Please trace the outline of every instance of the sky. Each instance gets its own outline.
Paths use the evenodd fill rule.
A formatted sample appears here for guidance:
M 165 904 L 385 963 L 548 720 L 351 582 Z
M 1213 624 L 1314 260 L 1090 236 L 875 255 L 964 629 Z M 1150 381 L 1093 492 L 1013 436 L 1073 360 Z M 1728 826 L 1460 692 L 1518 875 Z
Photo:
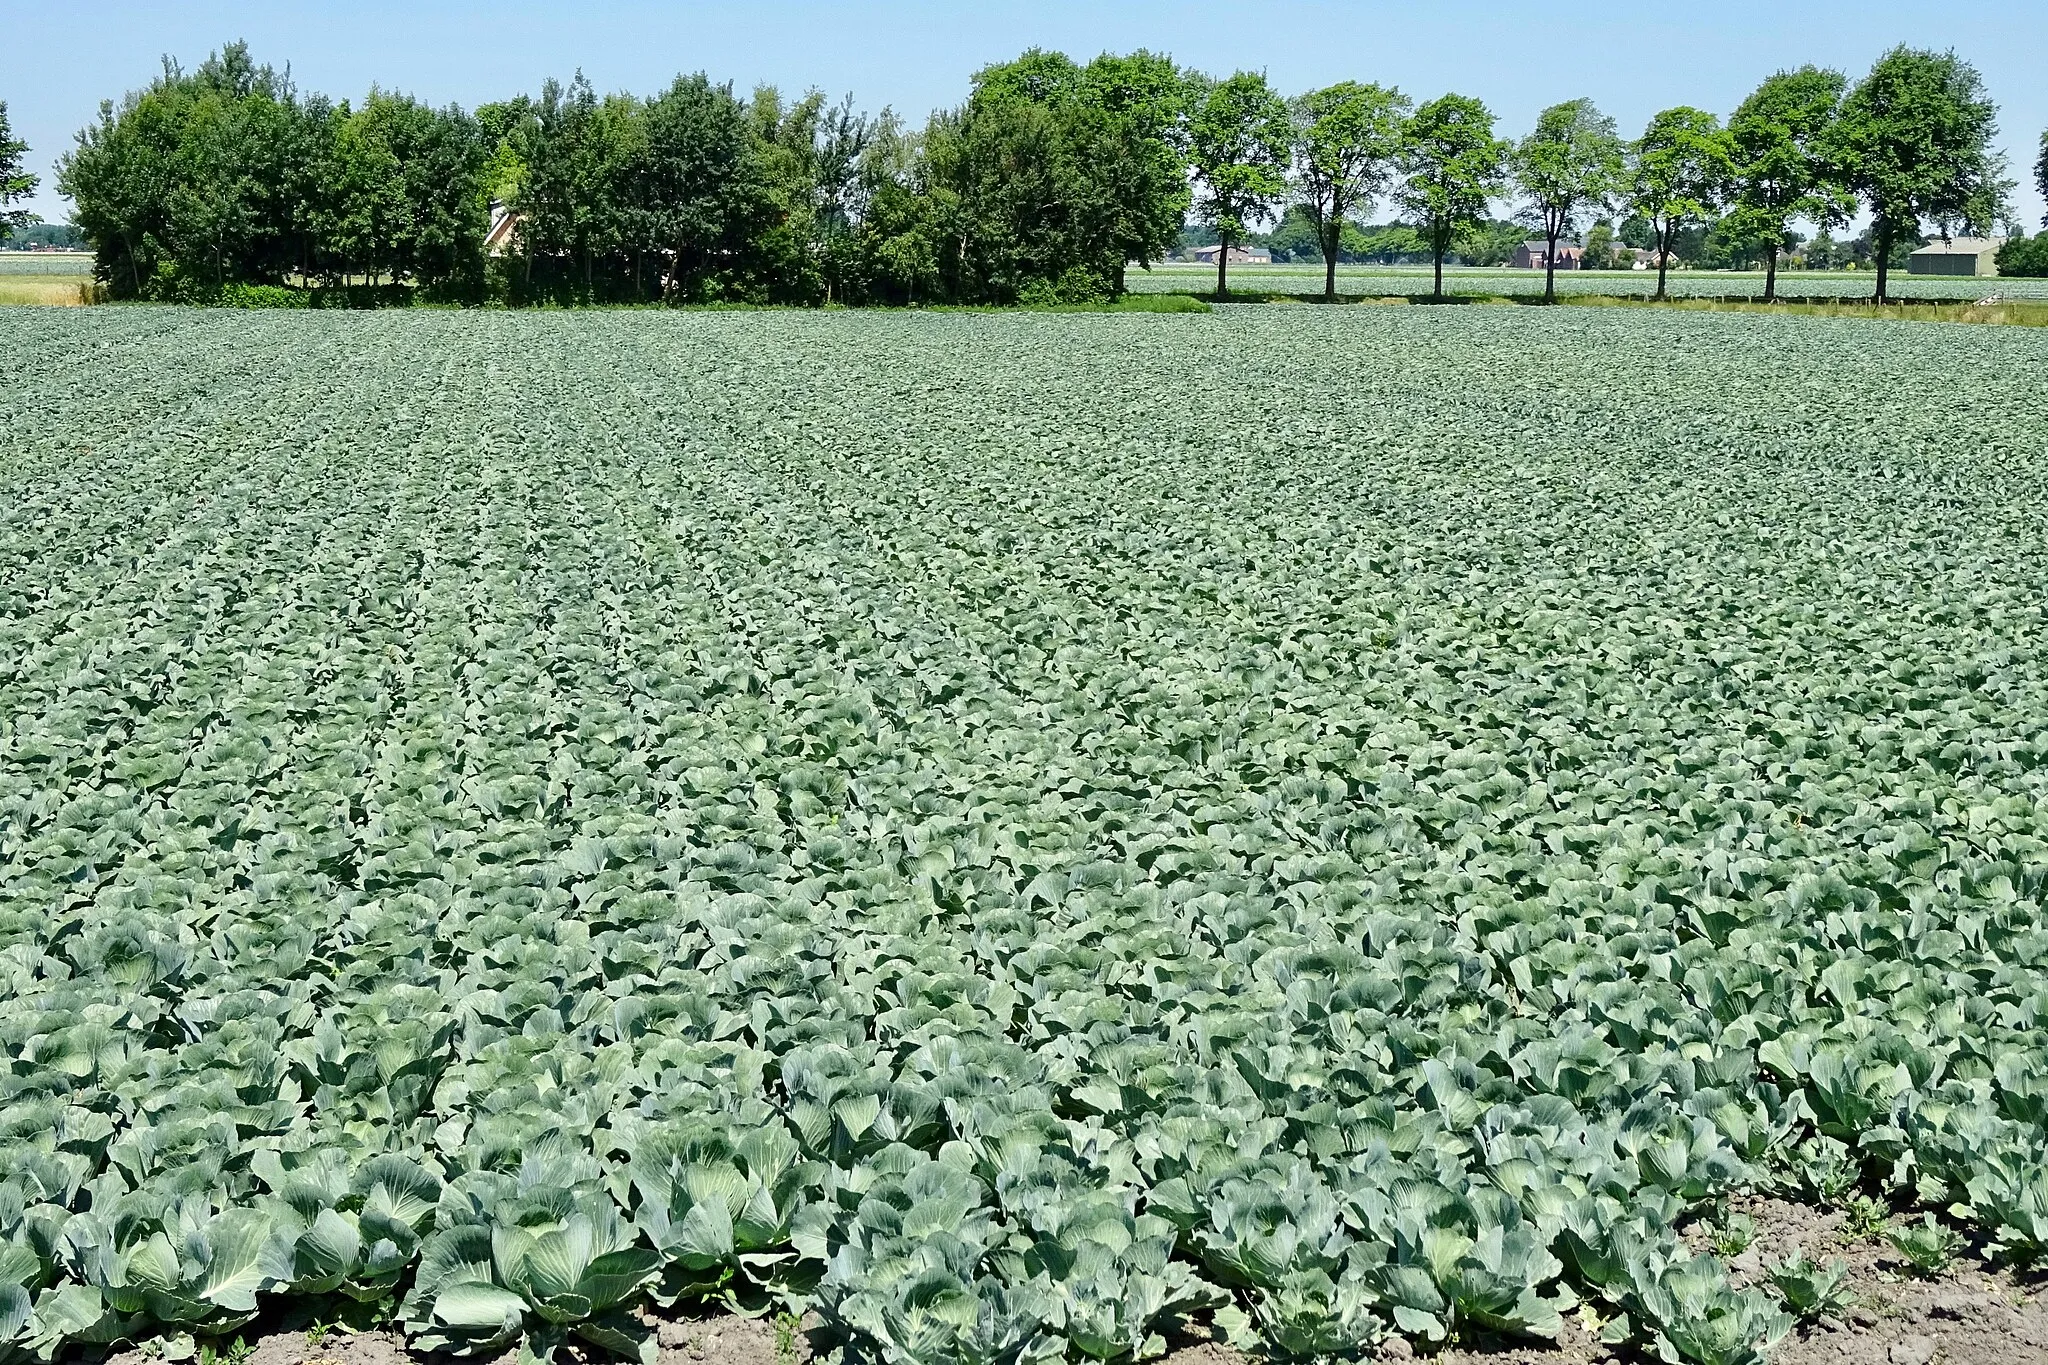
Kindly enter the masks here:
M 1656 109 L 1688 103 L 1726 115 L 1767 74 L 1811 61 L 1858 75 L 1895 43 L 1954 50 L 1978 67 L 1996 101 L 2022 216 L 2033 231 L 2046 210 L 2031 174 L 2048 114 L 2048 0 L 1967 6 L 1870 0 L 1806 0 L 1796 5 L 1743 0 L 1688 6 L 1500 3 L 1472 0 L 1453 6 L 1289 0 L 1242 4 L 1052 0 L 901 0 L 897 3 L 701 3 L 405 0 L 258 4 L 211 0 L 101 0 L 90 6 L 18 5 L 0 25 L 0 97 L 45 184 L 31 207 L 53 221 L 69 211 L 52 186 L 54 162 L 103 100 L 148 82 L 165 54 L 192 66 L 225 40 L 247 39 L 259 60 L 290 66 L 301 88 L 356 99 L 372 85 L 472 107 L 583 70 L 599 89 L 654 93 L 678 73 L 701 70 L 744 91 L 765 80 L 793 92 L 816 86 L 873 110 L 888 104 L 913 121 L 965 97 L 974 70 L 1037 45 L 1082 57 L 1146 47 L 1211 73 L 1257 68 L 1287 94 L 1345 79 L 1381 81 L 1423 100 L 1451 90 L 1481 97 L 1499 117 L 1502 134 L 1520 136 L 1546 104 L 1588 95 L 1633 136 Z

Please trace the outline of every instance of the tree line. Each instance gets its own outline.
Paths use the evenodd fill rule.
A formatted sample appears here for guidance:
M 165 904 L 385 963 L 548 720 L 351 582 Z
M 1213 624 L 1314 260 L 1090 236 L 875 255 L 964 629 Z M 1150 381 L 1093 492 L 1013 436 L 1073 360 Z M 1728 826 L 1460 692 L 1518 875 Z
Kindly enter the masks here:
M 1679 244 L 1711 231 L 1725 253 L 1765 263 L 1769 296 L 1796 220 L 1830 229 L 1866 209 L 1880 300 L 1899 245 L 1933 233 L 1977 233 L 2010 216 L 2011 182 L 1993 145 L 1997 114 L 1976 70 L 1953 54 L 1894 48 L 1859 81 L 1811 65 L 1771 76 L 1726 120 L 1691 106 L 1660 111 L 1633 140 L 1585 98 L 1552 105 L 1520 140 L 1504 139 L 1484 102 L 1455 92 L 1419 104 L 1391 86 L 1349 80 L 1288 99 L 1256 71 L 1213 78 L 1146 51 L 1079 62 L 1040 49 L 977 73 L 967 101 L 916 126 L 811 92 L 797 99 L 684 75 L 656 95 L 598 94 L 583 76 L 469 112 L 374 88 L 358 105 L 309 93 L 235 43 L 188 72 L 170 60 L 149 86 L 107 103 L 60 163 L 58 179 L 113 297 L 204 300 L 247 287 L 335 288 L 454 302 L 747 302 L 810 304 L 1080 302 L 1121 294 L 1128 269 L 1164 260 L 1191 227 L 1218 244 L 1216 290 L 1227 292 L 1230 250 L 1276 219 L 1312 241 L 1334 298 L 1337 262 L 1382 204 L 1401 216 L 1370 239 L 1430 259 L 1441 295 L 1444 262 L 1460 244 L 1537 232 L 1553 271 L 1559 245 L 1599 222 L 1588 243 L 1605 249 L 1616 216 L 1655 253 L 1660 297 Z M 1519 206 L 1511 233 L 1488 214 L 1503 199 Z M 2048 136 L 2037 174 L 2048 193 Z

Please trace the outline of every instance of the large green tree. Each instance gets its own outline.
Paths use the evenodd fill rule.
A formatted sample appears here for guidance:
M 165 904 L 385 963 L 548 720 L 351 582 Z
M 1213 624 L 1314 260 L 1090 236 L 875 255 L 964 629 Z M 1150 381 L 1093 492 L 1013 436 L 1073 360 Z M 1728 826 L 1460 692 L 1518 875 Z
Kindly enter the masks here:
M 1708 221 L 1720 203 L 1733 173 L 1729 140 L 1716 115 L 1682 105 L 1653 115 L 1642 137 L 1633 145 L 1629 192 L 1631 208 L 1651 225 L 1658 272 L 1656 299 L 1666 299 L 1668 270 L 1680 233 L 1688 227 Z
M 763 192 L 752 184 L 760 174 L 757 141 L 779 130 L 779 115 L 764 129 L 758 129 L 731 88 L 700 73 L 679 77 L 645 107 L 643 133 L 626 168 L 632 182 L 614 191 L 622 198 L 630 195 L 628 240 L 639 252 L 652 253 L 665 262 L 663 293 L 683 302 L 725 292 L 717 276 L 733 245 L 760 211 Z
M 1443 261 L 1460 232 L 1485 222 L 1489 201 L 1504 190 L 1511 144 L 1494 137 L 1495 118 L 1485 105 L 1475 98 L 1450 93 L 1417 108 L 1403 128 L 1402 168 L 1406 174 L 1396 198 L 1429 242 L 1434 267 L 1434 298 L 1443 298 Z
M 1292 104 L 1294 127 L 1293 174 L 1295 203 L 1314 225 L 1325 270 L 1325 300 L 1336 299 L 1336 271 L 1345 224 L 1359 222 L 1390 183 L 1398 163 L 1403 122 L 1412 109 L 1412 102 L 1394 88 L 1346 81 L 1299 96 Z
M 39 221 L 32 212 L 10 207 L 33 194 L 40 182 L 38 177 L 25 171 L 23 159 L 29 148 L 27 143 L 13 137 L 5 101 L 0 101 L 0 241 L 4 239 L 12 230 Z
M 470 115 L 373 89 L 359 110 L 298 93 L 286 76 L 253 60 L 245 44 L 229 44 L 189 74 L 170 60 L 154 83 L 102 108 L 60 165 L 59 186 L 76 204 L 76 221 L 96 250 L 96 271 L 117 297 L 215 298 L 229 286 L 367 277 L 403 280 L 449 297 L 474 297 L 481 283 L 481 239 L 487 223 L 483 177 L 488 141 Z
M 1091 173 L 1083 116 L 1075 96 L 1079 69 L 1059 54 L 1034 53 L 984 77 L 964 107 L 935 115 L 925 134 L 926 175 L 935 210 L 945 219 L 944 291 L 961 302 L 1009 302 L 1051 290 L 1105 296 L 1113 287 L 1117 262 L 1104 224 L 1110 212 L 1104 185 Z M 1044 74 L 1057 68 L 1059 79 L 1019 80 L 1020 66 Z
M 481 284 L 481 241 L 489 225 L 484 170 L 489 150 L 477 121 L 459 108 L 434 109 L 412 98 L 373 89 L 358 110 L 342 105 L 327 112 L 324 154 L 307 215 L 313 227 L 316 261 L 326 274 L 412 282 L 434 295 L 472 298 Z
M 1217 234 L 1217 296 L 1227 294 L 1227 262 L 1231 246 L 1244 240 L 1256 224 L 1268 218 L 1288 189 L 1287 175 L 1293 132 L 1289 105 L 1269 84 L 1263 73 L 1241 71 L 1224 80 L 1203 83 L 1193 100 L 1189 126 L 1190 157 L 1199 188 L 1193 204 L 1198 220 Z
M 1766 79 L 1731 116 L 1728 128 L 1733 164 L 1733 193 L 1725 228 L 1732 240 L 1752 242 L 1762 249 L 1767 265 L 1765 302 L 1774 301 L 1779 256 L 1787 245 L 1790 221 L 1801 217 L 1824 229 L 1844 224 L 1854 203 L 1835 171 L 1829 151 L 1847 80 L 1841 73 L 1808 65 L 1795 71 L 1781 71 Z
M 856 235 L 849 256 L 850 295 L 859 302 L 913 304 L 933 297 L 942 286 L 941 257 L 945 236 L 942 192 L 930 184 L 921 135 L 907 130 L 891 112 L 884 110 L 861 157 L 852 212 Z
M 835 105 L 826 105 L 816 92 L 803 103 L 814 110 L 808 118 L 808 144 L 801 154 L 809 188 L 809 219 L 812 255 L 827 302 L 842 301 L 849 265 L 857 259 L 857 231 L 868 201 L 869 184 L 862 175 L 863 163 L 890 112 L 872 117 L 856 110 L 850 95 Z
M 1540 113 L 1535 129 L 1516 147 L 1512 160 L 1514 180 L 1525 199 L 1530 220 L 1543 231 L 1546 243 L 1546 302 L 1555 302 L 1554 274 L 1559 239 L 1576 231 L 1580 218 L 1610 213 L 1612 199 L 1621 192 L 1624 150 L 1613 120 L 1600 112 L 1588 98 L 1553 105 Z
M 1995 109 L 1976 70 L 1953 54 L 1898 47 L 1883 55 L 1843 101 L 1830 149 L 1846 182 L 1870 210 L 1876 243 L 1876 300 L 1886 302 L 1893 244 L 1915 237 L 1930 220 L 1943 232 L 1985 230 L 2004 212 L 2006 187 L 1992 142 L 1997 130 Z
M 950 293 L 965 300 L 1112 294 L 1123 290 L 1126 263 L 1151 264 L 1173 246 L 1190 201 L 1184 160 L 1186 83 L 1169 60 L 1147 53 L 1104 55 L 1083 67 L 1057 52 L 1037 50 L 977 73 L 974 90 L 964 107 L 934 117 L 924 136 L 925 176 L 934 211 L 947 220 L 945 266 Z
M 539 292 L 588 302 L 621 293 L 635 239 L 649 232 L 644 186 L 634 183 L 645 174 L 649 140 L 645 103 L 624 94 L 600 99 L 580 70 L 567 85 L 547 80 L 524 127 L 523 176 L 513 207 L 521 215 L 518 234 L 526 281 Z
M 827 144 L 826 122 L 831 112 L 823 92 L 813 89 L 794 101 L 785 101 L 772 86 L 758 86 L 746 106 L 751 134 L 751 173 L 735 203 L 736 212 L 728 244 L 729 262 L 721 288 L 725 297 L 747 302 L 814 303 L 821 299 L 825 287 L 817 250 L 822 209 L 820 187 L 827 156 L 842 158 L 847 152 Z
M 167 59 L 161 76 L 146 88 L 102 105 L 98 122 L 79 133 L 78 144 L 60 163 L 58 185 L 76 203 L 75 219 L 96 248 L 98 274 L 116 295 L 194 296 L 242 282 L 275 283 L 304 262 L 305 250 L 298 200 L 310 138 L 308 111 L 283 73 L 254 62 L 245 44 L 224 47 L 189 74 Z
M 2048 200 L 2048 131 L 2044 131 L 2041 137 L 2039 156 L 2035 165 L 2036 185 L 2044 200 Z M 2048 228 L 2048 214 L 2044 214 L 2043 225 Z
M 1087 119 L 1095 173 L 1102 182 L 1108 211 L 1101 224 L 1115 267 L 1115 292 L 1124 292 L 1126 264 L 1135 263 L 1146 269 L 1173 249 L 1193 199 L 1187 174 L 1190 79 L 1168 57 L 1143 50 L 1123 55 L 1103 53 L 1083 68 L 1079 94 Z

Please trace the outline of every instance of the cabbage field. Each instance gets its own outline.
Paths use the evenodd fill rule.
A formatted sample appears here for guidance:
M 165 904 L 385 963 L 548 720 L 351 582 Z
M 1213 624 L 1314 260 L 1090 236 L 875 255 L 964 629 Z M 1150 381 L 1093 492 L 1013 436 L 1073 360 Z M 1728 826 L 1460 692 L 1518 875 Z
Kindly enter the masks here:
M 1973 302 L 1995 295 L 2004 301 L 2048 299 L 2048 279 L 1915 276 L 1899 270 L 1889 277 L 1891 298 Z M 1320 296 L 1326 283 L 1323 265 L 1293 263 L 1232 265 L 1227 272 L 1232 292 Z M 1429 267 L 1339 266 L 1338 294 L 1365 297 L 1418 297 L 1430 294 L 1435 285 L 1430 268 Z M 1875 276 L 1870 272 L 1780 272 L 1777 291 L 1784 300 L 1865 301 L 1873 297 Z M 1535 299 L 1545 292 L 1542 271 L 1476 267 L 1446 269 L 1445 292 Z M 1673 298 L 1761 300 L 1766 286 L 1764 273 L 1678 270 L 1668 275 L 1668 295 Z M 1655 271 L 1563 271 L 1556 275 L 1557 293 L 1646 299 L 1656 292 Z M 1128 287 L 1134 293 L 1207 293 L 1215 288 L 1216 267 L 1174 263 L 1128 272 Z
M 1221 309 L 1210 315 L 500 313 L 242 314 L 159 308 L 0 313 L 0 758 L 0 1360 L 72 1358 L 99 1343 L 225 1336 L 289 1305 L 400 1321 L 420 1349 L 653 1358 L 648 1315 L 710 1302 L 816 1313 L 854 1359 L 916 1365 L 1144 1358 L 1184 1319 L 1281 1358 L 1556 1333 L 1566 1316 L 1666 1360 L 1741 1365 L 1788 1329 L 1787 1311 L 1676 1235 L 1736 1190 L 1933 1211 L 1988 1256 L 2035 1258 L 2048 1240 L 2048 336 L 2029 329 L 1587 309 Z

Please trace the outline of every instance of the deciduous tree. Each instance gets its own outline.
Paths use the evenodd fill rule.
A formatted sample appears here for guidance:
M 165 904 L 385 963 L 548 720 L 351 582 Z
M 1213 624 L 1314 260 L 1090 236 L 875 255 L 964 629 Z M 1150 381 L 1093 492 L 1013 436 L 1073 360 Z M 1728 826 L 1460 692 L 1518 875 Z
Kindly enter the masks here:
M 1293 175 L 1295 202 L 1313 222 L 1325 267 L 1325 300 L 1336 299 L 1336 270 L 1344 225 L 1362 218 L 1387 187 L 1398 165 L 1403 122 L 1412 110 L 1412 101 L 1393 88 L 1347 81 L 1299 96 L 1292 104 L 1294 126 Z
M 14 229 L 40 220 L 28 210 L 9 207 L 34 193 L 40 178 L 25 171 L 23 157 L 30 150 L 27 143 L 13 137 L 5 102 L 0 100 L 0 240 Z
M 1726 229 L 1732 238 L 1757 243 L 1763 250 L 1767 266 L 1765 302 L 1775 301 L 1776 272 L 1792 218 L 1806 218 L 1825 230 L 1845 223 L 1854 203 L 1832 166 L 1829 149 L 1847 80 L 1840 72 L 1808 66 L 1771 75 L 1739 107 L 1729 122 L 1734 188 Z
M 1733 172 L 1728 136 L 1715 115 L 1682 105 L 1656 114 L 1632 150 L 1629 194 L 1634 211 L 1648 221 L 1652 229 L 1658 269 L 1657 299 L 1666 299 L 1668 269 L 1680 232 L 1690 225 L 1707 222 L 1720 202 Z
M 2003 212 L 2006 187 L 1992 142 L 1996 134 L 1996 110 L 1976 69 L 1954 55 L 1899 47 L 1883 55 L 1843 102 L 1830 148 L 1847 184 L 1870 209 L 1876 242 L 1877 302 L 1886 302 L 1892 245 L 1917 235 L 1930 219 L 1944 232 L 1987 229 Z
M 1419 107 L 1404 125 L 1402 163 L 1406 176 L 1396 198 L 1429 240 L 1434 266 L 1434 297 L 1442 298 L 1443 261 L 1459 231 L 1484 222 L 1489 201 L 1504 189 L 1510 144 L 1494 137 L 1494 115 L 1477 99 L 1450 93 Z
M 1104 183 L 1109 211 L 1102 225 L 1115 263 L 1115 293 L 1124 293 L 1126 263 L 1134 262 L 1145 268 L 1164 258 L 1176 243 L 1191 204 L 1188 165 L 1189 78 L 1166 56 L 1141 50 L 1125 55 L 1102 53 L 1082 70 L 1079 94 L 1091 117 L 1095 173 Z
M 2036 185 L 2044 199 L 2048 199 L 2048 131 L 2044 131 L 2041 138 L 2039 156 L 2035 165 Z M 2043 223 L 2044 227 L 2048 227 L 2048 214 L 2044 214 Z
M 1612 119 L 1600 113 L 1591 100 L 1581 98 L 1551 106 L 1540 114 L 1535 130 L 1516 147 L 1512 161 L 1514 179 L 1526 201 L 1529 220 L 1543 231 L 1546 243 L 1545 302 L 1555 302 L 1555 264 L 1560 238 L 1576 231 L 1579 220 L 1588 213 L 1602 215 L 1611 211 L 1610 202 L 1622 189 L 1623 148 Z
M 1287 190 L 1287 173 L 1293 133 L 1288 105 L 1260 73 L 1241 71 L 1224 80 L 1207 83 L 1193 99 L 1189 128 L 1190 155 L 1199 188 L 1193 204 L 1198 220 L 1215 231 L 1218 239 L 1217 296 L 1227 293 L 1227 257 L 1233 244 L 1244 240 L 1254 225 L 1268 218 Z
M 955 296 L 967 300 L 1120 294 L 1127 262 L 1151 263 L 1173 246 L 1190 202 L 1185 162 L 1185 80 L 1169 60 L 1152 54 L 1102 55 L 1084 68 L 1062 54 L 1034 49 L 1016 60 L 980 71 L 966 106 L 933 119 L 923 143 L 935 205 L 952 223 L 947 263 Z

